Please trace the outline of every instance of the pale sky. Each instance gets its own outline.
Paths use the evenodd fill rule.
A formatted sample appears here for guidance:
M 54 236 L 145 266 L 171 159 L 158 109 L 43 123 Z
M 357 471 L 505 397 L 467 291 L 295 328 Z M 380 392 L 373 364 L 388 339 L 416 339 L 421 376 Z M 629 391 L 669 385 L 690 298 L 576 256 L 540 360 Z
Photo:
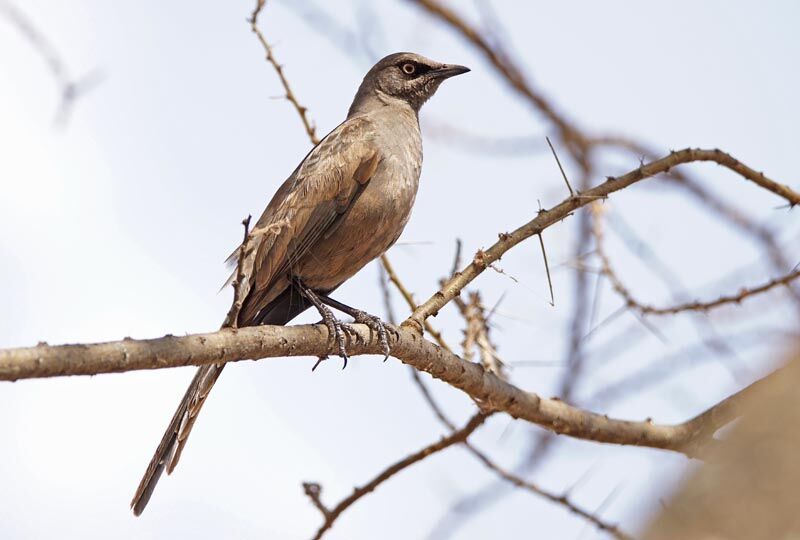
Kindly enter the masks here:
M 41 57 L 7 20 L 0 17 L 0 306 L 0 347 L 137 338 L 215 330 L 227 311 L 231 292 L 217 292 L 227 275 L 222 262 L 241 238 L 241 218 L 259 214 L 273 192 L 308 151 L 309 143 L 294 110 L 281 98 L 281 87 L 246 22 L 252 2 L 132 2 L 17 0 L 16 4 L 52 42 L 74 77 L 99 69 L 103 79 L 78 101 L 65 127 L 55 127 L 58 91 Z M 321 520 L 299 484 L 318 481 L 330 506 L 389 464 L 443 435 L 400 362 L 360 356 L 343 372 L 337 359 L 310 373 L 314 359 L 274 359 L 231 366 L 214 389 L 174 475 L 161 481 L 143 517 L 133 518 L 127 504 L 194 369 L 184 369 L 0 384 L 0 538 L 310 538 Z M 720 147 L 777 180 L 798 189 L 799 6 L 795 2 L 545 3 L 497 2 L 495 8 L 517 59 L 562 112 L 594 131 L 628 134 L 665 149 Z M 449 147 L 428 132 L 421 185 L 413 218 L 390 256 L 417 300 L 428 298 L 451 265 L 455 238 L 462 238 L 466 256 L 531 218 L 539 207 L 557 204 L 567 194 L 552 157 L 534 148 L 529 155 L 492 157 Z M 498 80 L 481 55 L 407 3 L 383 1 L 340 3 L 328 14 L 354 30 L 370 15 L 368 44 L 379 56 L 403 49 L 473 68 L 470 74 L 447 82 L 421 112 L 423 130 L 448 123 L 488 136 L 545 136 L 548 126 Z M 675 189 L 650 181 L 611 198 L 605 207 L 634 228 L 698 297 L 708 298 L 777 276 L 756 246 Z M 545 232 L 557 304 L 551 308 L 538 243 L 528 242 L 503 258 L 499 266 L 519 281 L 489 271 L 475 282 L 490 306 L 505 294 L 493 338 L 506 362 L 563 361 L 571 304 L 572 270 L 562 265 L 570 258 L 575 218 Z M 623 418 L 681 422 L 756 378 L 777 359 L 781 332 L 796 328 L 798 314 L 770 295 L 748 305 L 761 315 L 748 321 L 726 308 L 712 318 L 720 336 L 735 336 L 736 357 L 683 367 L 673 377 L 599 410 Z M 560 439 L 559 447 L 533 477 L 540 485 L 559 492 L 590 472 L 574 492 L 575 501 L 593 510 L 616 488 L 616 495 L 601 515 L 634 532 L 678 480 L 688 461 L 677 454 Z M 344 513 L 327 538 L 425 538 L 454 501 L 492 481 L 492 476 L 461 449 L 453 448 L 396 477 Z M 322 136 L 342 120 L 370 59 L 359 49 L 348 55 L 284 1 L 268 3 L 261 25 Z M 656 321 L 665 344 L 625 314 L 590 342 L 590 350 L 630 338 L 625 351 L 593 357 L 578 392 L 578 403 L 617 379 L 699 339 L 690 319 Z M 595 538 L 600 533 L 557 507 L 520 491 L 469 522 L 454 538 Z M 714 165 L 696 165 L 707 186 L 775 232 L 789 258 L 800 263 L 800 214 L 780 209 L 781 201 Z M 502 464 L 512 467 L 524 454 L 536 429 L 497 414 L 473 439 Z M 629 286 L 650 303 L 665 304 L 671 295 L 609 230 L 609 249 Z M 339 300 L 383 316 L 374 263 L 336 292 Z M 548 397 L 564 371 L 557 366 L 513 369 L 513 382 Z M 469 416 L 472 404 L 461 392 L 432 381 L 435 394 L 461 423 Z M 461 321 L 450 307 L 433 320 L 454 344 L 461 342 Z M 600 178 L 637 167 L 637 159 L 609 156 Z M 598 322 L 622 304 L 606 289 L 598 306 Z M 454 2 L 473 16 L 473 3 Z M 298 321 L 315 322 L 319 316 L 308 312 Z M 395 311 L 408 314 L 398 297 Z

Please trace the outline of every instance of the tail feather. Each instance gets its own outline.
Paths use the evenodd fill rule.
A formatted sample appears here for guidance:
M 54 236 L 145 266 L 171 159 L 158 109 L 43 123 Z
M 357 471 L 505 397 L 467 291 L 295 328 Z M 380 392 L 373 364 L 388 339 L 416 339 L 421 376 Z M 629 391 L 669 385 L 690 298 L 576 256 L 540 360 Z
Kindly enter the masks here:
M 225 364 L 215 364 L 200 367 L 188 388 L 165 432 L 151 460 L 131 502 L 131 507 L 135 515 L 140 515 L 148 503 L 155 487 L 165 468 L 168 475 L 173 471 L 179 459 L 195 420 L 211 388 L 223 369 Z
M 136 516 L 140 515 L 148 503 L 156 485 L 165 469 L 167 474 L 171 474 L 178 462 L 195 421 L 209 393 L 223 370 L 225 363 L 202 366 L 198 369 L 169 424 L 150 462 L 131 502 L 131 508 Z M 246 326 L 262 324 L 284 325 L 311 305 L 291 285 L 268 306 L 257 313 L 252 320 L 239 322 L 239 326 Z

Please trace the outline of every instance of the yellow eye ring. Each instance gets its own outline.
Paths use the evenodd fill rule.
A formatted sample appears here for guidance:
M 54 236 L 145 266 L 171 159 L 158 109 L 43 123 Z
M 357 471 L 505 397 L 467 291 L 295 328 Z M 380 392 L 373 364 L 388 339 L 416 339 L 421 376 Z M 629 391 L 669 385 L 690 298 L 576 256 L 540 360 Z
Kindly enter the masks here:
M 416 72 L 416 67 L 412 64 L 410 63 L 406 63 L 402 65 L 402 71 L 407 75 L 412 75 Z

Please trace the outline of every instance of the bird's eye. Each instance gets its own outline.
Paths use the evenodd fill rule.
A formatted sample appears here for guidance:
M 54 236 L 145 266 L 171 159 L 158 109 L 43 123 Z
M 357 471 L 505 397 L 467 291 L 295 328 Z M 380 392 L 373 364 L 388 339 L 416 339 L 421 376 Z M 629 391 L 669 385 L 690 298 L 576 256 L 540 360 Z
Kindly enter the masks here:
M 410 63 L 404 63 L 401 68 L 403 72 L 407 75 L 411 75 L 415 74 L 416 70 L 416 66 L 414 64 Z

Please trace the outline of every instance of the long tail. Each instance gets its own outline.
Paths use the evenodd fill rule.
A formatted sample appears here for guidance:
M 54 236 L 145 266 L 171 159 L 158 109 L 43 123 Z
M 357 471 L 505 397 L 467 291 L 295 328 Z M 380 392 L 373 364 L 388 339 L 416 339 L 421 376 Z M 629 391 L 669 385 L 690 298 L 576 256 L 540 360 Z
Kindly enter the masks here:
M 173 471 L 179 459 L 195 420 L 208 394 L 225 366 L 225 363 L 204 366 L 200 367 L 188 388 L 175 413 L 154 454 L 131 502 L 131 506 L 135 515 L 140 515 L 149 501 L 155 487 L 165 468 L 168 475 Z
M 157 483 L 165 469 L 168 475 L 172 472 L 177 464 L 197 416 L 214 384 L 220 376 L 225 364 L 219 363 L 200 367 L 190 384 L 156 450 L 131 502 L 131 507 L 136 516 L 140 515 L 148 503 Z M 289 287 L 266 308 L 261 310 L 253 321 L 240 322 L 240 326 L 264 324 L 284 325 L 307 308 L 309 304 L 293 287 Z

